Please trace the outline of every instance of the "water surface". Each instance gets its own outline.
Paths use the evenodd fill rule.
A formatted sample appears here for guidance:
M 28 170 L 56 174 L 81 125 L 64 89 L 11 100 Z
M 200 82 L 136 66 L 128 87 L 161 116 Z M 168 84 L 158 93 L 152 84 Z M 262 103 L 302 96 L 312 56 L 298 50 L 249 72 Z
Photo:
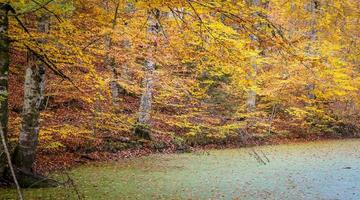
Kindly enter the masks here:
M 224 150 L 213 150 L 205 152 L 186 154 L 157 154 L 142 158 L 102 164 L 83 166 L 75 169 L 70 172 L 81 194 L 87 199 L 215 199 L 333 199 L 360 200 L 360 140 L 340 140 L 336 141 L 327 141 L 271 146 L 253 148 L 260 158 L 256 159 L 252 148 L 248 148 Z M 26 199 L 76 199 L 76 195 L 72 188 L 66 187 L 47 189 L 28 189 L 25 193 Z M 0 189 L 0 199 L 14 199 L 15 191 Z

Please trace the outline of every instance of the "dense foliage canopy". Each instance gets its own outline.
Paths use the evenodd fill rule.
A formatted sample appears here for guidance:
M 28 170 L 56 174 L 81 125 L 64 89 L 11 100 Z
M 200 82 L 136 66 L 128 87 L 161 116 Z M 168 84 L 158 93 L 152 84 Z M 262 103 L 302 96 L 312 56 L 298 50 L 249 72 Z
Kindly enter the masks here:
M 235 143 L 246 144 L 250 141 L 265 142 L 278 139 L 341 136 L 352 136 L 358 129 L 359 115 L 360 63 L 360 23 L 359 19 L 360 3 L 356 0 L 238 0 L 213 0 L 209 1 L 191 0 L 150 1 L 112 0 L 13 0 L 1 2 L 10 4 L 15 12 L 9 12 L 9 29 L 7 35 L 10 39 L 9 104 L 10 115 L 8 136 L 10 143 L 17 141 L 20 130 L 25 71 L 29 63 L 29 52 L 36 55 L 39 62 L 45 64 L 46 77 L 43 107 L 40 117 L 39 152 L 47 154 L 53 152 L 75 152 L 116 151 L 150 143 L 135 138 L 142 136 L 153 141 L 150 146 L 158 148 L 215 143 Z M 40 22 L 48 23 L 49 31 L 38 31 Z M 126 139 L 139 141 L 132 144 Z

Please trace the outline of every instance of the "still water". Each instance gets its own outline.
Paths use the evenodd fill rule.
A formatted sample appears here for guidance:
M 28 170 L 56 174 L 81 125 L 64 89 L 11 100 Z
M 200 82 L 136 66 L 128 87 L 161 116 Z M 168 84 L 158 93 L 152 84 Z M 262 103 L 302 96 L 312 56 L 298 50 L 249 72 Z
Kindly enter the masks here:
M 205 152 L 184 154 L 157 154 L 146 157 L 109 163 L 87 165 L 73 169 L 70 173 L 74 180 L 82 197 L 86 199 L 180 199 L 292 199 L 296 200 L 303 199 L 328 199 L 360 200 L 360 140 L 336 140 L 326 141 L 248 148 L 221 150 L 213 150 Z M 78 199 L 75 191 L 70 187 L 60 187 L 48 189 L 29 189 L 25 191 L 25 199 Z M 7 189 L 0 189 L 0 199 L 15 199 L 15 190 Z M 61 178 L 60 174 L 54 174 L 54 177 Z

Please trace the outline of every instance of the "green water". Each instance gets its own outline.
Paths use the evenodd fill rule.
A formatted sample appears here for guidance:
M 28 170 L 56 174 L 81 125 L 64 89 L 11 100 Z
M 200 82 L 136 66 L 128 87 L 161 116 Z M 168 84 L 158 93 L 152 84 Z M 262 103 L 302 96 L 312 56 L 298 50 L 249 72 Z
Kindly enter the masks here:
M 333 199 L 360 200 L 360 140 L 341 140 L 339 141 L 329 141 L 258 147 L 254 149 L 266 164 L 255 159 L 250 148 L 223 150 L 213 150 L 206 153 L 177 154 L 165 155 L 160 154 L 142 158 L 110 163 L 84 166 L 74 169 L 70 173 L 78 186 L 80 193 L 87 199 L 225 199 Z M 47 189 L 29 189 L 25 191 L 26 199 L 76 199 L 75 193 L 70 186 Z M 15 190 L 6 189 L 0 189 L 0 199 L 15 199 Z

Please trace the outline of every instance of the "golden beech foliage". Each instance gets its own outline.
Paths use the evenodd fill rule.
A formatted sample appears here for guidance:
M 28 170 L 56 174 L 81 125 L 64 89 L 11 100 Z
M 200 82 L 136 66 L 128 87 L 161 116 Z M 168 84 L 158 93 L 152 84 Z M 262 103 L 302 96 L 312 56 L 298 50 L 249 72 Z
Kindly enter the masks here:
M 12 47 L 17 56 L 25 55 L 28 46 L 48 57 L 53 64 L 71 79 L 72 83 L 62 80 L 49 71 L 46 83 L 46 94 L 49 101 L 48 108 L 43 113 L 43 128 L 41 136 L 53 146 L 63 146 L 51 139 L 58 135 L 68 136 L 97 137 L 102 134 L 129 135 L 136 120 L 144 73 L 142 65 L 148 53 L 149 44 L 154 45 L 156 50 L 152 53 L 156 63 L 154 86 L 154 104 L 152 114 L 153 132 L 158 135 L 175 135 L 195 140 L 200 138 L 217 139 L 244 134 L 263 136 L 288 134 L 295 130 L 296 134 L 334 132 L 338 122 L 357 124 L 348 118 L 356 116 L 360 106 L 359 51 L 359 19 L 360 5 L 357 0 L 268 0 L 259 0 L 257 5 L 250 0 L 214 0 L 210 1 L 190 0 L 150 1 L 102 0 L 10 0 L 17 11 L 17 15 L 29 32 L 25 31 L 15 18 L 11 18 L 10 36 L 13 40 Z M 106 55 L 114 57 L 120 77 L 117 81 L 125 91 L 118 106 L 112 105 L 109 85 L 114 74 L 103 65 Z M 155 44 L 148 40 L 149 11 L 155 8 L 162 12 L 159 21 L 161 33 L 156 37 Z M 51 34 L 39 34 L 36 30 L 36 17 L 45 13 L 51 16 Z M 256 91 L 257 99 L 255 112 L 247 112 L 245 104 L 248 90 Z M 312 91 L 316 98 L 308 98 L 309 84 L 314 85 Z M 316 1 L 316 11 L 310 12 L 307 6 Z M 106 36 L 111 38 L 111 50 L 106 47 Z M 39 38 L 47 40 L 40 45 L 35 42 Z M 316 38 L 311 38 L 311 32 L 316 32 Z M 11 62 L 16 66 L 22 63 Z M 351 106 L 352 112 L 347 111 Z M 256 70 L 251 66 L 256 65 Z

